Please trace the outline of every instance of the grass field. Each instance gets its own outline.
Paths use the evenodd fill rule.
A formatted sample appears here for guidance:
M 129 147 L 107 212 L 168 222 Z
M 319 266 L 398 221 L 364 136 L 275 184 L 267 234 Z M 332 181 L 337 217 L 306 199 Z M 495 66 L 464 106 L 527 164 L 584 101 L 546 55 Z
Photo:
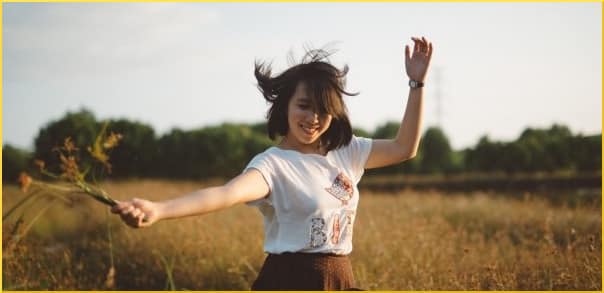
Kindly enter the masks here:
M 602 290 L 602 264 L 601 205 L 576 205 L 552 204 L 543 197 L 528 193 L 507 197 L 500 194 L 476 192 L 446 194 L 434 191 L 408 191 L 395 193 L 362 192 L 354 233 L 352 260 L 357 286 L 369 290 Z M 137 230 L 126 227 L 103 206 L 86 198 L 71 205 L 56 203 L 39 219 L 28 234 L 16 246 L 8 246 L 8 240 L 15 222 L 14 216 L 3 222 L 3 242 L 2 281 L 4 290 L 165 290 L 248 290 L 263 261 L 262 243 L 263 237 L 261 216 L 255 209 L 244 205 L 209 215 L 161 222 L 150 228 Z M 146 180 L 104 184 L 105 189 L 118 199 L 138 196 L 153 199 L 174 197 L 204 185 L 194 182 L 175 182 Z M 3 214 L 24 195 L 14 186 L 2 186 Z M 33 210 L 39 210 L 50 203 L 41 200 Z

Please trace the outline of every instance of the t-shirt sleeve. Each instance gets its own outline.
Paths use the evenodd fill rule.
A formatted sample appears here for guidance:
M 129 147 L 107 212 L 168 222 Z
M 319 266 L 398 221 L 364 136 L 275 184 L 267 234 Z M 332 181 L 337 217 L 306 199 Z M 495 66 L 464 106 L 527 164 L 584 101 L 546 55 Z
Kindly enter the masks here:
M 372 143 L 372 139 L 363 137 L 357 137 L 353 135 L 352 139 L 348 147 L 348 154 L 351 165 L 352 173 L 355 177 L 355 182 L 359 182 L 364 172 L 364 167 L 371 151 Z
M 271 166 L 269 159 L 266 153 L 260 153 L 253 158 L 244 169 L 242 173 L 252 169 L 259 171 L 266 182 L 269 188 L 269 194 L 265 197 L 255 200 L 245 203 L 249 205 L 255 206 L 259 205 L 263 203 L 270 203 L 270 195 L 273 189 L 273 178 L 274 170 Z

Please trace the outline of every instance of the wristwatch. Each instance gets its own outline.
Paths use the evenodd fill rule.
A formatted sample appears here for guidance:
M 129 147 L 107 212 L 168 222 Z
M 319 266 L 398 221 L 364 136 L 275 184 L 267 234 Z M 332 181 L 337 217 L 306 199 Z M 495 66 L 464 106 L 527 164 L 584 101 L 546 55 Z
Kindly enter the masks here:
M 413 80 L 409 80 L 409 86 L 412 88 L 421 88 L 425 85 L 423 84 L 425 83 L 417 81 Z

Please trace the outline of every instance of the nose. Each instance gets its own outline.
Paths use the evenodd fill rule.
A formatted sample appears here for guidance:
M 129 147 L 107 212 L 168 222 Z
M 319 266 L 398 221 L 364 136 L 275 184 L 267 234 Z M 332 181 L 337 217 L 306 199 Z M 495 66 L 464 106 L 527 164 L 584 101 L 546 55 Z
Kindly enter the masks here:
M 319 114 L 313 111 L 309 111 L 308 114 L 307 119 L 311 121 L 314 125 L 315 124 L 319 122 Z

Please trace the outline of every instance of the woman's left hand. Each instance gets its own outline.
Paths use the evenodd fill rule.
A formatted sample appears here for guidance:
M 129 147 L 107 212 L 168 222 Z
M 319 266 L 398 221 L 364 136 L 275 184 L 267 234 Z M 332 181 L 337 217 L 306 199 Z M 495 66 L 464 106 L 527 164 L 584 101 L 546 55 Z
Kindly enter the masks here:
M 405 60 L 406 72 L 409 78 L 413 80 L 421 82 L 425 82 L 425 81 L 430 63 L 433 50 L 432 43 L 428 41 L 425 37 L 417 38 L 413 37 L 411 38 L 414 42 L 413 50 L 411 51 L 409 45 L 405 45 Z

